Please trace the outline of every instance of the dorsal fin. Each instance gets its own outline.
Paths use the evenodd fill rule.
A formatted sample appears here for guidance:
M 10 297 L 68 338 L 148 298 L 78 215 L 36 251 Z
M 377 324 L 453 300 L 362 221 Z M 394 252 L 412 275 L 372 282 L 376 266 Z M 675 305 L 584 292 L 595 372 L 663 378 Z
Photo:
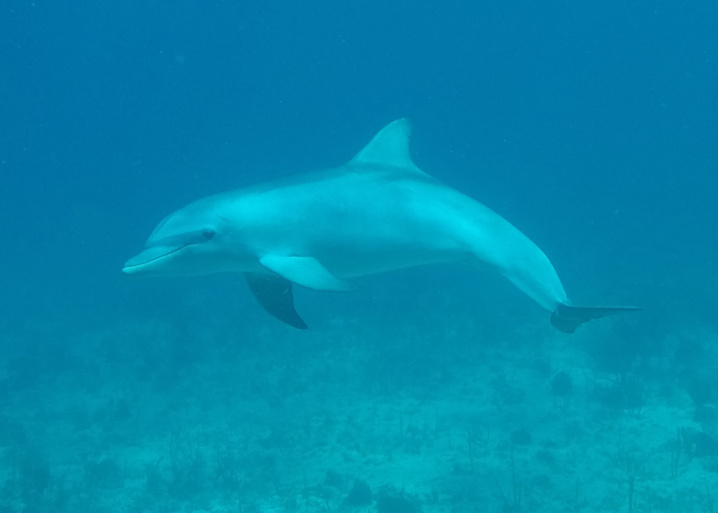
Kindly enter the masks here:
M 349 163 L 350 166 L 387 166 L 424 174 L 412 161 L 409 151 L 409 141 L 411 130 L 410 122 L 403 117 L 389 124 L 379 131 L 367 145 L 355 155 Z

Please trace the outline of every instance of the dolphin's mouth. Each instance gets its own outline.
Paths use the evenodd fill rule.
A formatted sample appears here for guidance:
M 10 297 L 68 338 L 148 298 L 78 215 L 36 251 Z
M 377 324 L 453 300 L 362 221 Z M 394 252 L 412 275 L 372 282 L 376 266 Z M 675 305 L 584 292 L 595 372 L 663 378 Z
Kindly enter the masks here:
M 128 274 L 138 273 L 149 267 L 156 267 L 150 264 L 165 259 L 189 246 L 206 243 L 214 238 L 215 234 L 214 230 L 210 228 L 204 228 L 204 229 L 192 231 L 155 240 L 150 237 L 151 244 L 143 251 L 139 254 L 126 262 L 122 271 Z
M 141 271 L 148 266 L 153 263 L 166 258 L 180 251 L 191 244 L 186 244 L 174 247 L 160 246 L 151 247 L 146 249 L 134 257 L 125 262 L 122 271 L 127 274 L 133 274 Z

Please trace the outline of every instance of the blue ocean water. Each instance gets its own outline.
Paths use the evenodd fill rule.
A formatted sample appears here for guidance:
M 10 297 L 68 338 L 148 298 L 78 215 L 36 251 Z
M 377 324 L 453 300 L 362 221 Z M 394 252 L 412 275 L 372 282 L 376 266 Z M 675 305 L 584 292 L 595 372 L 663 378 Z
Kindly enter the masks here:
M 392 1 L 328 2 L 59 2 L 7 0 L 0 8 L 0 210 L 5 231 L 0 251 L 0 511 L 550 511 L 711 511 L 718 498 L 717 272 L 718 8 L 713 2 L 569 3 Z M 581 304 L 638 304 L 643 312 L 588 324 L 571 338 L 553 332 L 545 313 L 502 280 L 471 269 L 435 266 L 369 278 L 356 292 L 340 295 L 297 290 L 297 307 L 313 329 L 299 334 L 273 320 L 256 305 L 240 276 L 172 279 L 132 279 L 119 272 L 164 215 L 202 196 L 290 174 L 342 164 L 384 125 L 402 116 L 413 121 L 412 155 L 423 170 L 491 207 L 536 241 L 552 259 L 571 297 Z

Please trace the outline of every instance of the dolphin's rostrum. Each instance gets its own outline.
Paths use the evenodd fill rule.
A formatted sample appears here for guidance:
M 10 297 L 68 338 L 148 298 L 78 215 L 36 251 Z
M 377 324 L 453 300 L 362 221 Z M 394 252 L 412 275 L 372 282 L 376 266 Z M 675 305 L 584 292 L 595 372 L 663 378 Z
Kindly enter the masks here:
M 292 284 L 323 291 L 340 291 L 353 289 L 352 278 L 430 263 L 486 263 L 550 313 L 553 326 L 569 334 L 584 322 L 635 307 L 580 307 L 572 305 L 552 264 L 540 248 L 514 226 L 487 207 L 428 176 L 412 162 L 409 152 L 410 125 L 404 118 L 387 125 L 348 163 L 337 168 L 297 176 L 288 180 L 241 189 L 203 198 L 169 215 L 154 229 L 143 252 L 126 262 L 123 271 L 128 274 L 149 275 L 200 275 L 221 272 L 243 272 L 254 296 L 267 312 L 289 325 L 303 330 L 307 326 L 294 309 Z

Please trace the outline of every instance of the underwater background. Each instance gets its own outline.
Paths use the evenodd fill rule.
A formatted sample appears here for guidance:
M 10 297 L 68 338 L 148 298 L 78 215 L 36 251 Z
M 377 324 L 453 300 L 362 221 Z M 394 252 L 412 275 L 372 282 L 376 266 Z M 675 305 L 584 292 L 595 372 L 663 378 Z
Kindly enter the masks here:
M 4 1 L 0 15 L 0 513 L 11 512 L 630 512 L 714 512 L 718 501 L 718 177 L 718 3 L 706 1 L 560 2 L 393 0 L 351 1 Z M 288 174 L 339 165 L 351 158 L 383 125 L 402 116 L 413 121 L 412 155 L 422 170 L 489 206 L 533 239 L 548 254 L 576 303 L 638 305 L 642 312 L 588 323 L 570 337 L 552 330 L 548 315 L 505 281 L 469 267 L 429 266 L 368 278 L 351 294 L 329 294 L 296 289 L 296 307 L 312 329 L 302 333 L 280 324 L 257 306 L 239 275 L 173 279 L 134 279 L 120 273 L 123 262 L 140 250 L 152 229 L 166 214 L 200 197 Z

